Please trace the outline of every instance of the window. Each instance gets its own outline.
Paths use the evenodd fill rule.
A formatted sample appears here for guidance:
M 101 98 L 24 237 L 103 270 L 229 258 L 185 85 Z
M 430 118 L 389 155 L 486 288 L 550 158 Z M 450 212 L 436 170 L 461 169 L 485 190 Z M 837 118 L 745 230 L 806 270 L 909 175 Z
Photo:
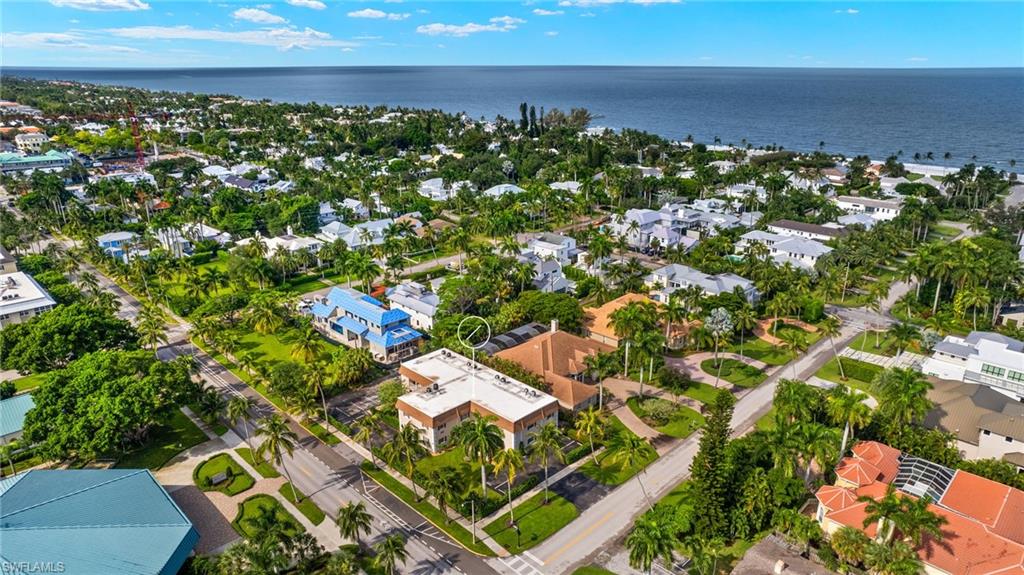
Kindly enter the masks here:
M 1009 370 L 1007 377 L 1009 380 L 1017 382 L 1024 382 L 1024 372 L 1020 372 Z
M 1007 371 L 1003 368 L 997 367 L 989 364 L 983 364 L 981 370 L 983 374 L 991 375 L 998 377 L 1003 377 Z
M 989 430 L 985 429 L 984 431 L 983 429 L 983 435 L 987 436 L 992 434 L 991 433 Z
M 1004 438 L 1006 442 L 1011 443 L 1013 442 L 1013 438 L 1011 436 L 1007 436 Z

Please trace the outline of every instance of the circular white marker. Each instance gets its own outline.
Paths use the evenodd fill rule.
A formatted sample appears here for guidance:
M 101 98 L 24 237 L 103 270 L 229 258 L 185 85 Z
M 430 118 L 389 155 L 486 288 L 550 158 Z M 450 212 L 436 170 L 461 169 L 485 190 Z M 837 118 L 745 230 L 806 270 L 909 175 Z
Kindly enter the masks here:
M 465 317 L 459 324 L 457 330 L 457 337 L 461 345 L 471 350 L 479 350 L 488 343 L 491 337 L 491 328 L 488 321 L 482 317 L 473 315 Z M 478 342 L 474 343 L 478 338 Z

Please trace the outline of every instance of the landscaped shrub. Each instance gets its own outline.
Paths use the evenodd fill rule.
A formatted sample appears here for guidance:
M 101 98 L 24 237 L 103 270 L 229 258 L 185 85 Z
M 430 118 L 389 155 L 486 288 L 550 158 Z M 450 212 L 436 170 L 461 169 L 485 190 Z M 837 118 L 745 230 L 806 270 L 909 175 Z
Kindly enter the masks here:
M 842 367 L 847 377 L 866 382 L 871 384 L 876 376 L 883 371 L 881 367 L 855 360 L 844 358 L 842 361 Z

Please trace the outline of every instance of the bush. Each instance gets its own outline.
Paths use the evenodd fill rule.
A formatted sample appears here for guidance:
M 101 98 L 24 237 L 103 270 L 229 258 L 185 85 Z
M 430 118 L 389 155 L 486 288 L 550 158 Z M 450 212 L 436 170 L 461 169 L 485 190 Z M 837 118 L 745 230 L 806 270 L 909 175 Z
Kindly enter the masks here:
M 199 266 L 208 263 L 213 260 L 216 256 L 216 254 L 209 252 L 195 252 L 189 259 L 194 265 Z
M 802 320 L 809 323 L 813 323 L 822 319 L 824 315 L 824 303 L 822 300 L 815 298 L 808 298 L 808 300 L 804 305 L 801 317 Z
M 883 370 L 879 367 L 867 363 L 854 360 L 844 359 L 842 365 L 845 373 L 847 377 L 866 382 L 871 384 L 875 378 Z

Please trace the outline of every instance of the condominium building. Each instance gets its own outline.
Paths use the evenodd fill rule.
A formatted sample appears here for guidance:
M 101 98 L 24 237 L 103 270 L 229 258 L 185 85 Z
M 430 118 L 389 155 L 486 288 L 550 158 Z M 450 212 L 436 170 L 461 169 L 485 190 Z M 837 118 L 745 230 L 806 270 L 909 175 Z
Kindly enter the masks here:
M 922 363 L 921 369 L 923 373 L 942 379 L 986 385 L 997 391 L 1024 402 L 1024 342 L 997 333 L 976 331 L 971 333 L 965 338 L 950 335 L 934 346 L 932 355 Z
M 370 296 L 349 288 L 333 287 L 326 296 L 315 301 L 311 309 L 314 326 L 331 339 L 349 347 L 369 349 L 376 360 L 385 363 L 392 363 L 416 354 L 423 335 L 411 326 L 409 313 L 398 309 L 387 309 L 381 302 Z
M 71 165 L 72 161 L 70 156 L 55 150 L 51 150 L 41 155 L 25 155 L 9 152 L 0 152 L 0 172 L 7 173 L 36 170 L 51 171 L 61 170 Z
M 0 327 L 23 322 L 52 308 L 57 304 L 49 293 L 29 275 L 23 272 L 15 272 L 0 275 Z
M 400 397 L 396 402 L 400 425 L 413 425 L 423 430 L 423 436 L 431 451 L 438 452 L 446 447 L 453 429 L 473 413 L 494 417 L 494 423 L 502 430 L 505 448 L 524 448 L 532 442 L 532 434 L 546 423 L 558 423 L 559 404 L 556 398 L 443 347 L 433 352 L 402 363 L 399 370 L 402 381 L 415 390 Z
M 943 537 L 940 541 L 926 533 L 914 548 L 923 566 L 922 572 L 929 575 L 1024 574 L 1024 530 L 1021 518 L 1024 513 L 1024 491 L 960 470 L 951 469 L 927 460 L 911 456 L 889 446 L 875 442 L 862 442 L 853 447 L 853 456 L 843 458 L 836 469 L 836 484 L 823 486 L 816 491 L 818 506 L 815 517 L 826 534 L 831 535 L 845 526 L 862 531 L 871 538 L 879 538 L 879 524 L 869 520 L 867 508 L 871 500 L 883 499 L 890 488 L 900 496 L 930 499 L 928 509 L 946 521 L 941 528 Z

